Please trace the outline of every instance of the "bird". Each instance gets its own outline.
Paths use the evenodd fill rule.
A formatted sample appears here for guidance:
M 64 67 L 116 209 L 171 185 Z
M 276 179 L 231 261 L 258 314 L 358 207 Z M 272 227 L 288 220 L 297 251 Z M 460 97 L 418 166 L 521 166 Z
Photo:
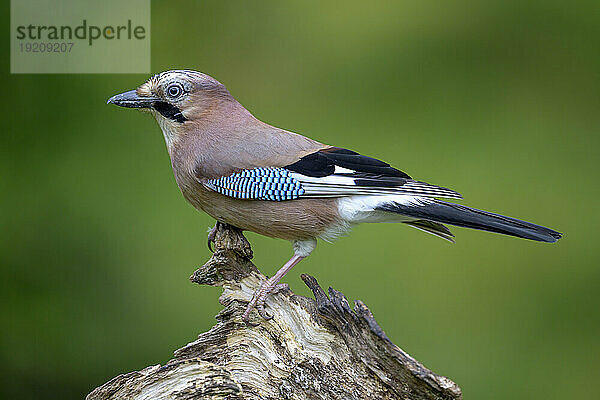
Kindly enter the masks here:
M 163 133 L 176 182 L 185 199 L 193 206 L 218 221 L 208 237 L 209 249 L 218 224 L 226 224 L 265 236 L 292 241 L 293 255 L 274 275 L 263 282 L 255 292 L 241 318 L 248 324 L 254 308 L 266 320 L 273 318 L 266 310 L 265 301 L 269 295 L 287 286 L 279 282 L 290 270 L 316 248 L 317 239 L 331 241 L 349 232 L 353 226 L 362 223 L 396 222 L 408 225 L 452 242 L 454 236 L 445 224 L 487 231 L 551 244 L 562 237 L 561 233 L 543 226 L 440 199 L 462 199 L 457 191 L 415 179 L 385 162 L 342 147 L 328 145 L 296 133 L 272 126 L 256 118 L 232 96 L 224 85 L 209 75 L 192 70 L 171 70 L 155 74 L 135 89 L 111 97 L 107 103 L 148 112 L 154 116 Z

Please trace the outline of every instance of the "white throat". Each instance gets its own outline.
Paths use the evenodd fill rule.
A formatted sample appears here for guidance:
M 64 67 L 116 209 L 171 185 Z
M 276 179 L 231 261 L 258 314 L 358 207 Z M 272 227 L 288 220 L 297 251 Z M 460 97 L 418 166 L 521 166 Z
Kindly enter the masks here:
M 152 112 L 156 119 L 163 133 L 164 138 L 169 152 L 170 153 L 173 146 L 176 143 L 177 139 L 176 131 L 178 123 L 167 118 L 155 111 Z

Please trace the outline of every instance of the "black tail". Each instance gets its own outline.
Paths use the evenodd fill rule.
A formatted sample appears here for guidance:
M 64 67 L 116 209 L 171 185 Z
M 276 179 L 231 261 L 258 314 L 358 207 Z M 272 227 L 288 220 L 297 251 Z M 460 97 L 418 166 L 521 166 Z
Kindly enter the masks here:
M 392 212 L 420 219 L 443 223 L 498 233 L 539 241 L 548 242 L 555 242 L 562 237 L 561 233 L 548 228 L 505 216 L 471 208 L 457 204 L 435 200 L 432 203 L 419 206 L 409 206 L 396 203 L 386 203 L 377 207 L 378 210 Z

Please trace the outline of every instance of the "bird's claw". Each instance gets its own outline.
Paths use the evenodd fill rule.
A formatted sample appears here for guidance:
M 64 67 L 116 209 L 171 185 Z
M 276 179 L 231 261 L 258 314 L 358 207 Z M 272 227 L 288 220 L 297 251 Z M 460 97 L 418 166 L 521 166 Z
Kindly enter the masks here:
M 256 308 L 259 313 L 260 316 L 267 321 L 272 319 L 274 317 L 266 311 L 264 301 L 263 302 L 256 305 Z
M 209 232 L 207 238 L 207 243 L 208 247 L 211 252 L 214 252 L 212 246 L 215 241 L 216 233 L 218 229 L 222 224 L 221 222 L 217 221 L 216 222 L 214 226 Z
M 279 283 L 281 284 L 277 284 L 270 293 L 274 294 L 289 290 L 289 285 L 286 283 Z
M 273 294 L 288 290 L 289 290 L 289 285 L 285 283 L 278 284 L 274 284 L 266 280 L 254 294 L 252 299 L 248 305 L 242 317 L 242 319 L 245 323 L 254 326 L 258 325 L 249 323 L 250 313 L 255 307 L 262 319 L 270 320 L 274 317 L 265 310 L 265 302 L 269 294 Z

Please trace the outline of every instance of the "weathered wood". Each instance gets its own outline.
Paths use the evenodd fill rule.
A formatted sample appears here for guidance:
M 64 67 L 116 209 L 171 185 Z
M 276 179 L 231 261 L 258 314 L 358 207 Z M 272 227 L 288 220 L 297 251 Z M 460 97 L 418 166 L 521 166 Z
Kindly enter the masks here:
M 302 275 L 302 279 L 313 292 L 315 300 L 295 295 L 289 289 L 273 295 L 267 299 L 267 308 L 274 318 L 266 322 L 253 312 L 255 327 L 242 323 L 241 316 L 254 291 L 265 278 L 251 262 L 252 250 L 240 231 L 233 227 L 219 226 L 216 233 L 215 251 L 211 259 L 190 277 L 193 282 L 225 288 L 218 301 L 225 307 L 217 316 L 217 324 L 209 331 L 199 335 L 198 339 L 175 351 L 174 358 L 162 366 L 158 365 L 118 376 L 87 395 L 87 400 L 132 399 L 373 399 L 462 399 L 460 388 L 449 379 L 433 373 L 389 340 L 363 302 L 356 301 L 353 310 L 343 294 L 331 288 L 325 293 L 312 276 Z

